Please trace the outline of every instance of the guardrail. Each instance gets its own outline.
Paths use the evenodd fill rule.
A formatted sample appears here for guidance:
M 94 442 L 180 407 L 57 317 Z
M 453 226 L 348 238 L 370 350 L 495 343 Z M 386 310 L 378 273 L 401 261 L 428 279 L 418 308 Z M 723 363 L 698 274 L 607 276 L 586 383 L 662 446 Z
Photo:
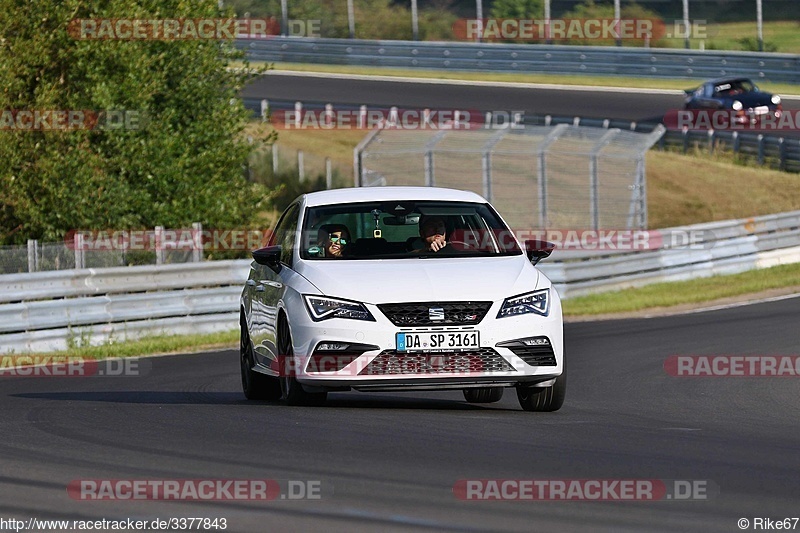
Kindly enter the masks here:
M 192 334 L 235 329 L 238 322 L 238 298 L 249 268 L 249 259 L 200 263 L 44 272 L 0 276 L 0 353 L 37 351 L 43 352 L 66 348 L 71 342 L 99 344 L 150 334 Z M 637 252 L 589 251 L 557 251 L 554 260 L 541 263 L 539 268 L 551 278 L 562 297 L 567 298 L 590 293 L 661 282 L 732 273 L 800 261 L 800 211 L 659 230 L 660 235 L 693 235 L 697 237 L 689 246 L 676 247 L 674 242 L 659 250 Z
M 250 60 L 325 64 L 506 72 L 528 72 L 562 74 L 581 74 L 676 78 L 712 78 L 736 74 L 775 82 L 800 83 L 800 56 L 791 54 L 617 47 L 450 42 L 386 41 L 285 37 L 277 37 L 266 39 L 241 39 L 236 41 L 237 47 L 246 51 Z
M 234 329 L 238 320 L 238 299 L 249 268 L 250 260 L 233 260 L 171 265 L 120 267 L 41 272 L 0 276 L 0 353 L 61 350 L 73 343 L 90 343 L 95 345 L 144 335 L 165 334 L 197 334 Z

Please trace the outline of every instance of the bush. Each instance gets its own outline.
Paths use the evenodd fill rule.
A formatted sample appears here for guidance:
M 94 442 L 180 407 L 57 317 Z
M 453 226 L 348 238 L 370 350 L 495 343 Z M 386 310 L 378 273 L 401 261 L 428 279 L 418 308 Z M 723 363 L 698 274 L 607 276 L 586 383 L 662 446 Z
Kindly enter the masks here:
M 299 179 L 299 170 L 297 165 L 280 167 L 277 173 L 273 171 L 271 152 L 264 150 L 255 151 L 250 159 L 251 180 L 271 191 L 266 206 L 280 213 L 299 195 L 311 192 L 325 190 L 327 186 L 325 173 L 307 173 L 302 183 Z M 332 188 L 341 187 L 344 183 L 344 178 L 334 169 L 332 173 Z
M 760 51 L 757 38 L 753 37 L 744 37 L 736 40 L 740 46 L 743 51 L 752 51 L 756 52 Z M 763 41 L 763 52 L 778 52 L 778 47 L 773 42 Z

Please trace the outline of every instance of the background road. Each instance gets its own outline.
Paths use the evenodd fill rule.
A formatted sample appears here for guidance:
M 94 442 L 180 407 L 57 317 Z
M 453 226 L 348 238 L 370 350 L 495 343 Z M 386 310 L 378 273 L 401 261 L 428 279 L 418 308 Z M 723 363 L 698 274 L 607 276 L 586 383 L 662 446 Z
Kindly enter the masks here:
M 798 355 L 800 311 L 797 298 L 730 309 L 664 318 L 566 324 L 565 340 L 570 372 L 567 400 L 561 412 L 538 414 L 522 412 L 510 390 L 500 403 L 482 407 L 464 403 L 459 392 L 390 394 L 333 393 L 326 408 L 295 408 L 276 403 L 245 402 L 240 391 L 237 351 L 153 358 L 144 363 L 145 376 L 121 378 L 0 378 L 2 473 L 0 477 L 0 517 L 83 518 L 227 517 L 230 531 L 406 531 L 410 529 L 454 531 L 739 531 L 735 522 L 742 517 L 788 518 L 800 514 L 799 408 L 797 378 L 679 378 L 666 375 L 662 365 L 669 355 Z M 706 501 L 610 502 L 481 502 L 456 500 L 451 490 L 456 480 L 474 478 L 617 478 L 706 480 L 719 487 L 719 494 Z M 114 479 L 261 478 L 323 481 L 327 496 L 317 501 L 229 502 L 75 501 L 64 490 L 71 479 Z
M 683 109 L 683 95 L 654 93 L 633 89 L 625 92 L 586 88 L 534 88 L 465 84 L 440 84 L 417 82 L 354 79 L 282 74 L 261 76 L 243 90 L 242 96 L 251 108 L 257 109 L 261 98 L 280 104 L 298 101 L 319 104 L 330 103 L 351 106 L 365 105 L 385 108 L 389 107 L 474 110 L 524 111 L 526 115 L 582 116 L 587 118 L 614 119 L 659 123 L 668 110 Z M 800 97 L 784 97 L 785 111 L 797 111 L 800 107 Z M 798 131 L 783 131 L 784 136 L 800 137 Z M 686 89 L 698 85 L 695 81 L 687 80 Z

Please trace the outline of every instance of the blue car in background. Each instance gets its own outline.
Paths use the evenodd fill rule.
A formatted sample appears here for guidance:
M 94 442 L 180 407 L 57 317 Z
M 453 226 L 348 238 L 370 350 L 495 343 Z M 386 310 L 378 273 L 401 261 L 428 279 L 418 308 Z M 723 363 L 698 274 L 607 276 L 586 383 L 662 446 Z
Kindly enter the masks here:
M 684 109 L 693 110 L 723 111 L 732 113 L 735 118 L 735 122 L 741 124 L 754 123 L 763 116 L 770 115 L 775 118 L 780 118 L 782 111 L 781 96 L 762 91 L 749 78 L 720 78 L 703 83 L 697 88 L 685 90 L 686 95 Z

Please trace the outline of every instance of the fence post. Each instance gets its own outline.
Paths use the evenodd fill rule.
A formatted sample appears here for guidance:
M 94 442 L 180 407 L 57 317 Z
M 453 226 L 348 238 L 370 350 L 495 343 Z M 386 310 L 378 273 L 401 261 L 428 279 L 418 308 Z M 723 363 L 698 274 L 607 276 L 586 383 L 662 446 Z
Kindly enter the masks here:
M 597 230 L 599 225 L 599 184 L 597 168 L 597 155 L 593 152 L 590 158 L 590 214 L 592 229 Z
M 304 154 L 302 150 L 298 150 L 297 152 L 298 170 L 299 180 L 301 183 L 305 180 L 304 159 Z
M 764 153 L 764 134 L 758 134 L 758 152 L 757 161 L 759 165 L 763 167 L 765 154 Z
M 715 137 L 715 130 L 713 129 L 709 129 L 708 134 L 708 147 L 709 155 L 713 155 L 714 151 Z
M 782 136 L 779 140 L 779 170 L 784 171 L 786 166 L 786 153 L 785 140 Z
M 737 131 L 733 131 L 732 134 L 732 148 L 733 152 L 735 155 L 739 153 L 740 147 L 740 140 L 739 135 Z
M 684 155 L 688 153 L 688 127 L 684 126 L 682 130 L 683 149 L 683 153 Z
M 556 141 L 561 134 L 568 126 L 564 124 L 555 125 L 539 145 L 537 156 L 537 181 L 539 208 L 539 229 L 546 229 L 548 222 L 548 215 L 546 158 L 546 154 L 551 144 Z M 549 125 L 550 115 L 547 115 L 547 121 Z
M 193 238 L 192 261 L 195 262 L 199 262 L 202 260 L 203 242 L 202 224 L 198 222 L 192 224 L 193 232 Z
M 303 107 L 302 102 L 296 100 L 295 105 L 295 118 L 294 122 L 295 128 L 300 129 L 302 121 L 302 116 L 301 118 Z
M 75 269 L 80 269 L 85 268 L 84 243 L 84 235 L 80 232 L 76 232 L 73 237 L 74 252 L 75 258 Z
M 165 260 L 165 253 L 163 245 L 164 231 L 164 226 L 156 226 L 154 229 L 155 234 L 156 256 L 156 265 L 160 265 L 164 264 Z
M 329 190 L 333 188 L 332 179 L 332 166 L 330 157 L 325 157 L 326 179 L 326 189 Z
M 271 147 L 272 153 L 272 159 L 273 175 L 277 174 L 279 167 L 279 159 L 278 148 L 277 144 L 273 143 Z
M 425 152 L 424 159 L 424 168 L 425 186 L 434 186 L 433 165 L 433 152 L 429 150 Z
M 268 100 L 266 99 L 262 99 L 261 102 L 261 116 L 262 122 L 266 122 L 269 114 L 269 107 Z
M 434 151 L 436 144 L 448 133 L 448 129 L 442 129 L 436 133 L 433 137 L 428 140 L 424 148 L 424 168 L 425 186 L 435 186 Z
M 361 105 L 359 109 L 358 122 L 358 129 L 367 129 L 367 105 Z
M 491 202 L 493 198 L 492 175 L 492 152 L 495 146 L 506 134 L 513 125 L 509 124 L 494 132 L 484 144 L 482 148 L 482 158 L 481 156 L 482 166 L 483 195 L 487 200 Z M 492 116 L 488 112 L 487 116 Z
M 38 271 L 38 249 L 38 240 L 28 239 L 27 242 L 28 268 L 28 272 L 34 272 Z

